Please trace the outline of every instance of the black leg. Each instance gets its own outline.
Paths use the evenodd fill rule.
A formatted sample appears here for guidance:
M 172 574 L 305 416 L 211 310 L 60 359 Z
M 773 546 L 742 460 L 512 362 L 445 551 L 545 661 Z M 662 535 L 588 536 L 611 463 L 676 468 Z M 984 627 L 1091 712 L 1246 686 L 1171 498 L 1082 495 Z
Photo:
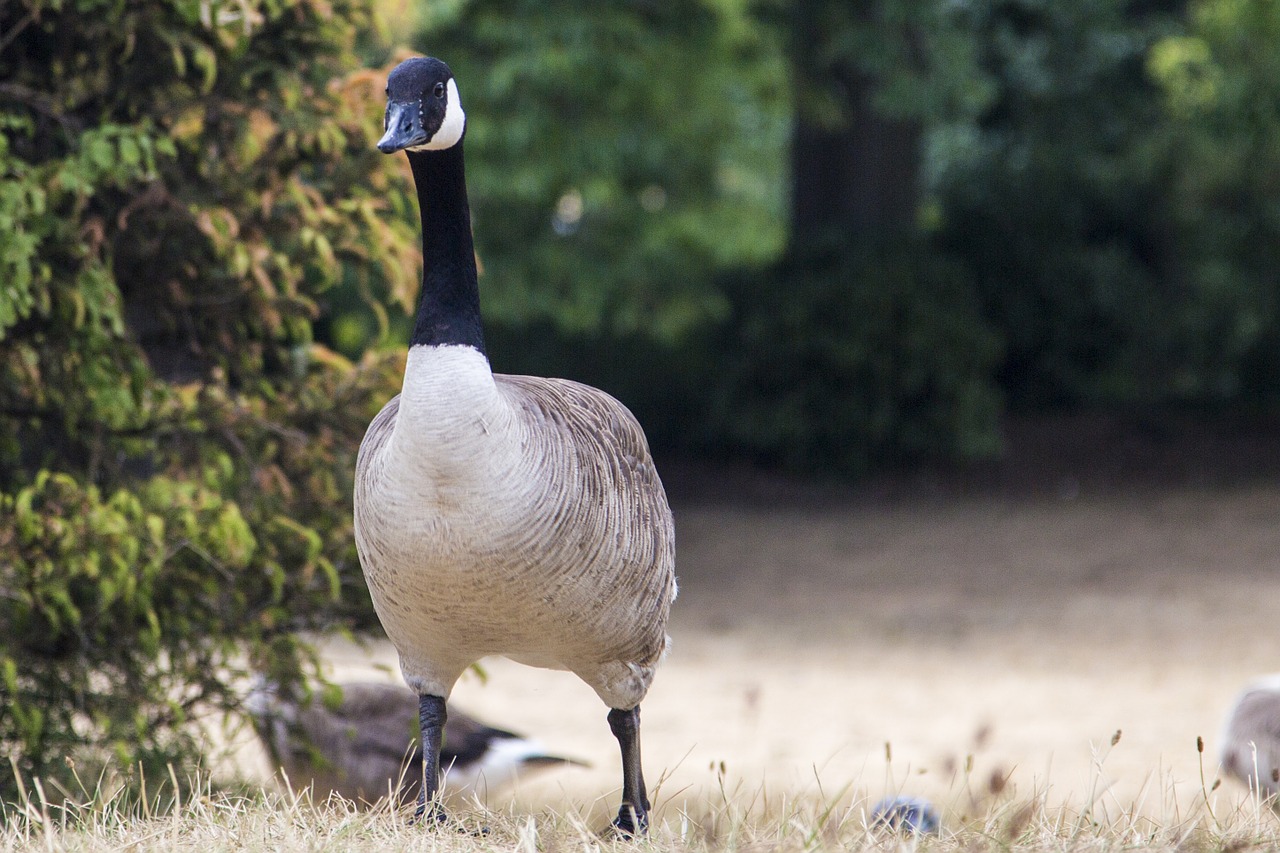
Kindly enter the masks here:
M 640 715 L 638 706 L 629 710 L 612 709 L 608 715 L 609 725 L 621 748 L 623 775 L 622 803 L 618 815 L 612 825 L 617 834 L 623 836 L 637 836 L 647 834 L 649 805 L 641 765 L 641 752 L 639 732 Z
M 445 700 L 439 696 L 421 695 L 419 709 L 423 763 L 423 778 L 414 819 L 421 819 L 430 811 L 430 818 L 433 823 L 444 822 L 445 815 L 439 801 L 440 773 L 440 754 L 443 737 L 443 729 L 447 716 Z

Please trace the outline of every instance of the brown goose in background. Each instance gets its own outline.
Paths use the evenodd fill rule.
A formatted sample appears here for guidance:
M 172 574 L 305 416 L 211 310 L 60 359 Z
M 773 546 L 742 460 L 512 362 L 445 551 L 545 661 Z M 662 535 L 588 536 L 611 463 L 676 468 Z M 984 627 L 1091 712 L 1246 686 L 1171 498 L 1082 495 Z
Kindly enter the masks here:
M 600 390 L 566 380 L 494 374 L 486 357 L 463 161 L 466 121 L 453 73 L 439 59 L 415 58 L 400 64 L 388 77 L 385 134 L 377 146 L 385 154 L 405 150 L 415 181 L 421 213 L 424 263 L 423 286 L 407 358 L 403 389 L 373 420 L 359 450 L 354 498 L 356 540 L 361 563 L 381 623 L 398 652 L 404 679 L 417 694 L 425 760 L 420 812 L 443 819 L 436 797 L 445 702 L 462 671 L 484 656 L 502 655 L 530 665 L 573 671 L 609 706 L 608 722 L 621 747 L 623 770 L 622 804 L 613 826 L 622 835 L 645 832 L 649 807 L 640 762 L 639 708 L 667 646 L 666 623 L 675 593 L 673 520 L 642 429 L 625 406 Z
M 318 697 L 305 706 L 280 698 L 272 685 L 259 683 L 243 705 L 274 766 L 282 770 L 293 790 L 310 789 L 314 801 L 323 801 L 333 793 L 360 803 L 373 803 L 395 790 L 399 802 L 408 802 L 419 795 L 422 777 L 422 752 L 417 741 L 418 697 L 402 686 L 372 682 L 341 683 L 342 701 L 335 707 L 327 707 Z M 484 794 L 487 790 L 507 784 L 527 771 L 583 762 L 547 754 L 538 742 L 484 724 L 450 707 L 441 758 L 449 795 Z
M 1220 759 L 1223 771 L 1228 775 L 1244 783 L 1263 798 L 1270 798 L 1272 808 L 1280 812 L 1280 673 L 1262 678 L 1246 687 L 1229 711 L 1223 732 Z

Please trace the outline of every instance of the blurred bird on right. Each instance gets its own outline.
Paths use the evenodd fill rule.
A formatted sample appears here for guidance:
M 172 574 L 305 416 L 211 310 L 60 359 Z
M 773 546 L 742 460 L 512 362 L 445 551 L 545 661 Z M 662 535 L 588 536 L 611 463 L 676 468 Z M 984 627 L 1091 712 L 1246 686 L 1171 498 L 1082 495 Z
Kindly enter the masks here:
M 1229 711 L 1223 731 L 1220 761 L 1224 773 L 1246 784 L 1261 797 L 1270 800 L 1271 807 L 1280 813 L 1280 673 L 1264 677 L 1246 687 Z

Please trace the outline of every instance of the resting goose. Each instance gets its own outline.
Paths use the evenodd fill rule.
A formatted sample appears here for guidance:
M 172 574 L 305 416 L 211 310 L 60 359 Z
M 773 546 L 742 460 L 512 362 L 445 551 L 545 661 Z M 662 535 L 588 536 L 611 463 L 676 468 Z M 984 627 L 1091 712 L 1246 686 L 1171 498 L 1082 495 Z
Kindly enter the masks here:
M 453 73 L 437 58 L 414 58 L 401 63 L 388 77 L 385 134 L 377 145 L 383 153 L 406 151 L 416 185 L 422 221 L 423 284 L 400 393 L 373 419 L 359 450 L 354 498 L 356 543 L 376 612 L 399 655 L 403 678 L 418 695 L 425 770 L 418 811 L 443 819 L 437 800 L 440 738 L 451 688 L 466 668 L 485 655 L 501 655 L 530 665 L 573 671 L 609 706 L 608 723 L 622 750 L 622 804 L 613 828 L 624 836 L 646 831 L 649 806 L 641 769 L 639 706 L 669 643 L 665 628 L 675 592 L 673 519 L 642 429 L 625 405 L 597 389 L 566 380 L 494 374 L 486 357 L 463 161 L 466 122 Z
M 308 788 L 315 799 L 327 799 L 331 792 L 358 803 L 373 803 L 393 792 L 400 802 L 410 801 L 419 794 L 422 775 L 422 752 L 415 742 L 418 700 L 413 693 L 400 686 L 374 682 L 352 682 L 339 685 L 343 699 L 332 708 L 317 699 L 305 705 L 283 698 L 272 684 L 264 682 L 257 685 L 244 704 L 254 728 L 275 765 L 281 769 L 295 789 Z M 443 738 L 441 760 L 450 794 L 477 792 L 513 781 L 522 771 L 582 762 L 547 754 L 539 743 L 504 730 L 490 727 L 450 707 Z
M 1247 785 L 1263 799 L 1269 799 L 1273 808 L 1280 812 L 1280 673 L 1259 679 L 1245 688 L 1228 713 L 1223 733 L 1220 759 L 1224 772 Z

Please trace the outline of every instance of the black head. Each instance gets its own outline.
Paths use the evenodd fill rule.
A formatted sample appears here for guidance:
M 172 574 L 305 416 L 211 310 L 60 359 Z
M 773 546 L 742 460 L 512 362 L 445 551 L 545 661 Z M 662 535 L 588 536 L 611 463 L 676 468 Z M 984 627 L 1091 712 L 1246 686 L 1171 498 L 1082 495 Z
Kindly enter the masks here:
M 412 58 L 401 63 L 389 75 L 387 89 L 388 103 L 384 123 L 385 134 L 377 145 L 379 150 L 387 154 L 404 149 L 414 151 L 447 149 L 462 140 L 465 129 L 465 116 L 452 72 L 444 62 L 433 58 Z

